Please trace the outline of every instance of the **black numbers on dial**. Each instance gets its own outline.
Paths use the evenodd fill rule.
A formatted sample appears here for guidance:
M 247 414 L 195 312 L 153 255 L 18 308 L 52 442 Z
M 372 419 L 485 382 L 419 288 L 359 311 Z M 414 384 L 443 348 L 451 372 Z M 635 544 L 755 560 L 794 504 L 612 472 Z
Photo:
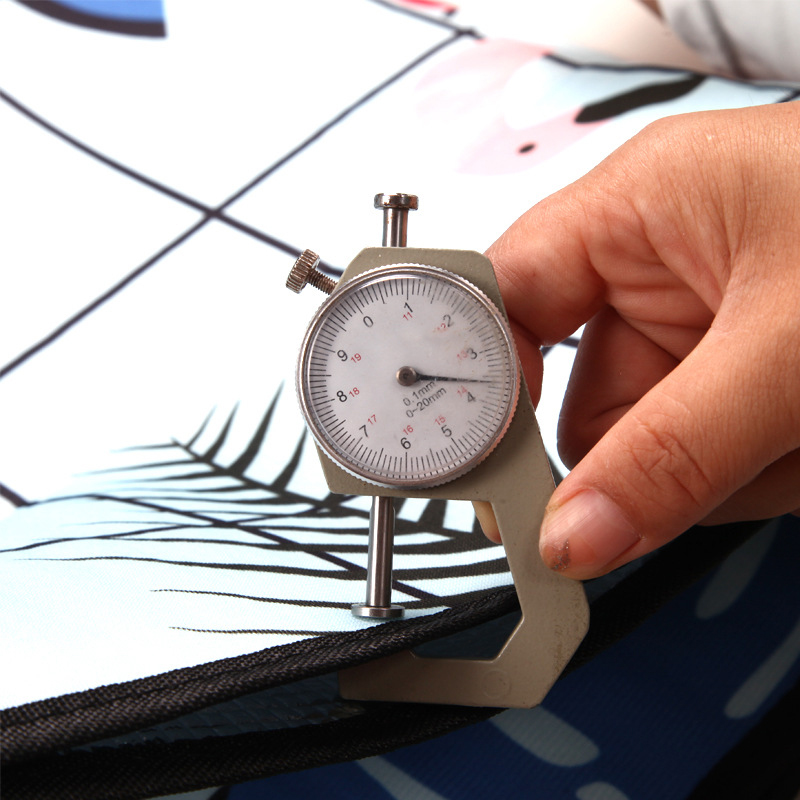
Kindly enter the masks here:
M 311 426 L 322 450 L 351 473 L 382 485 L 432 486 L 461 475 L 489 454 L 495 438 L 503 435 L 516 401 L 513 353 L 501 313 L 467 281 L 431 266 L 399 265 L 358 276 L 322 306 L 304 342 L 300 389 Z

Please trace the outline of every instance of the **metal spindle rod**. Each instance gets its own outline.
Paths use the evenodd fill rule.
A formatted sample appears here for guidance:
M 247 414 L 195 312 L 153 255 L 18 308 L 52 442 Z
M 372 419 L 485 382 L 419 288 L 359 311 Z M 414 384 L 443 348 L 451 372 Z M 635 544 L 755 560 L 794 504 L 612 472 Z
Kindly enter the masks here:
M 394 508 L 392 497 L 374 496 L 371 505 L 367 565 L 367 580 L 366 603 L 352 605 L 352 611 L 355 616 L 379 619 L 395 618 L 403 615 L 405 609 L 391 603 L 394 524 Z M 418 207 L 417 196 L 404 194 L 377 194 L 374 200 L 375 207 L 383 210 L 383 247 L 405 247 L 407 243 L 407 232 L 408 212 Z
M 352 605 L 353 614 L 357 616 L 381 619 L 401 617 L 404 611 L 402 607 L 391 604 L 394 519 L 393 498 L 383 496 L 374 496 L 372 502 L 370 518 L 367 570 L 366 603 Z
M 367 604 L 383 607 L 391 605 L 391 572 L 393 551 L 394 515 L 393 501 L 391 497 L 377 496 L 373 498 L 370 521 L 368 557 Z

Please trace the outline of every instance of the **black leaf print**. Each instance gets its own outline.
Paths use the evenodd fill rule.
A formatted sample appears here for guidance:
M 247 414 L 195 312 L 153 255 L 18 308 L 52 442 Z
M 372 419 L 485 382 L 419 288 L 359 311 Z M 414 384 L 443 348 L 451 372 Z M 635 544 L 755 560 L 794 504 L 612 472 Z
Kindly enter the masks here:
M 360 600 L 365 582 L 369 515 L 368 504 L 356 497 L 305 491 L 304 461 L 317 457 L 303 429 L 293 445 L 272 454 L 270 440 L 283 387 L 277 390 L 254 431 L 233 457 L 223 458 L 223 452 L 230 452 L 239 409 L 233 408 L 215 428 L 213 410 L 187 441 L 175 440 L 126 449 L 126 464 L 91 473 L 76 491 L 33 504 L 40 506 L 83 503 L 92 506 L 91 520 L 78 525 L 77 535 L 59 535 L 13 549 L 25 557 L 58 562 L 124 562 L 132 568 L 160 565 L 181 574 L 174 584 L 147 588 L 151 592 L 273 609 L 265 613 L 266 627 L 205 627 L 174 624 L 173 629 L 200 634 L 279 634 L 285 636 L 309 636 L 337 632 L 330 620 L 341 619 L 343 630 L 352 627 L 349 605 Z M 445 500 L 411 501 L 398 499 L 393 590 L 408 611 L 431 612 L 463 602 L 512 582 L 502 547 L 490 544 L 466 509 L 457 510 L 458 528 L 449 523 L 453 510 Z M 265 594 L 237 590 L 237 574 L 264 574 Z M 281 626 L 286 606 L 309 609 L 308 627 L 300 630 L 288 620 Z M 265 459 L 280 466 L 269 481 L 251 474 L 254 462 Z M 210 588 L 200 578 L 212 571 L 223 580 L 226 589 Z M 281 592 L 270 592 L 271 580 L 281 580 Z M 320 580 L 330 587 L 322 594 Z M 97 506 L 108 509 L 98 517 Z

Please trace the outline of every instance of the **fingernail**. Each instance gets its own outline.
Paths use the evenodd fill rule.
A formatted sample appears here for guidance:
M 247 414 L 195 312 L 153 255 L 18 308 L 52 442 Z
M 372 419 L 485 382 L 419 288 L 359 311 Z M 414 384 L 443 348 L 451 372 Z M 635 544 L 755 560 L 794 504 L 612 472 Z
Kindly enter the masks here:
M 551 569 L 568 573 L 572 576 L 580 578 L 601 574 L 605 568 L 642 539 L 627 520 L 617 505 L 606 496 L 592 489 L 579 492 L 562 505 L 557 505 L 547 510 L 542 525 L 540 539 L 540 551 L 545 562 Z

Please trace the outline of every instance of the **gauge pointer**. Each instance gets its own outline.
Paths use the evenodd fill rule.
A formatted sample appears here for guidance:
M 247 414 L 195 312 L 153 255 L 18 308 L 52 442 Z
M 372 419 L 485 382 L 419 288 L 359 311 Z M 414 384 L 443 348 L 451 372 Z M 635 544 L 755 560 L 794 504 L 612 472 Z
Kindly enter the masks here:
M 396 378 L 399 384 L 403 386 L 410 386 L 419 381 L 435 381 L 470 382 L 477 382 L 486 383 L 493 382 L 489 379 L 441 376 L 430 375 L 418 373 L 413 367 L 405 366 L 399 369 L 396 374 Z

